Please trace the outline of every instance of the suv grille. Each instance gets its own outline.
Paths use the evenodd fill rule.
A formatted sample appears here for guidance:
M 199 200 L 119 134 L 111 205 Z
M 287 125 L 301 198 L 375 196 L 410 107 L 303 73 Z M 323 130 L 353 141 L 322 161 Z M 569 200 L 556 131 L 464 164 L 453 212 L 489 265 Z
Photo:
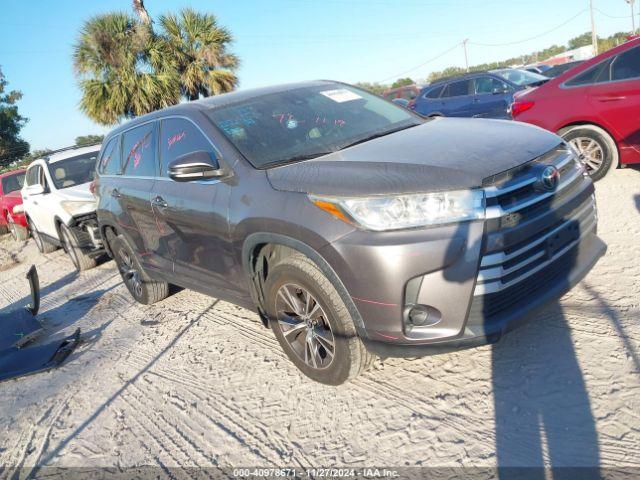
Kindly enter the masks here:
M 491 178 L 493 184 L 485 186 L 487 201 L 487 218 L 482 255 L 469 321 L 473 323 L 486 322 L 516 306 L 524 299 L 549 286 L 549 282 L 560 281 L 566 271 L 571 268 L 570 253 L 584 236 L 596 229 L 596 209 L 592 183 L 585 180 L 582 169 L 575 160 L 571 151 L 562 146 L 523 166 L 510 174 Z M 551 191 L 542 189 L 540 183 L 541 172 L 550 165 L 555 166 L 559 173 L 557 187 Z

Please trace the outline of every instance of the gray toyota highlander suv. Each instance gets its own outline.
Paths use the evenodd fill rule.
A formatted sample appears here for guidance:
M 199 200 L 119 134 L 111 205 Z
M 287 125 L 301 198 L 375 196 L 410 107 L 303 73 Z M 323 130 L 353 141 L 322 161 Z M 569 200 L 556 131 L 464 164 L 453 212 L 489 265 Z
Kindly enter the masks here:
M 109 254 L 113 256 L 129 291 L 141 303 L 153 303 L 167 297 L 170 284 L 192 289 L 257 311 L 276 336 L 291 361 L 309 377 L 326 384 L 339 384 L 359 374 L 378 356 L 414 356 L 494 342 L 534 309 L 559 297 L 583 277 L 606 249 L 596 234 L 594 188 L 575 152 L 554 134 L 516 122 L 441 118 L 426 120 L 379 97 L 342 83 L 319 81 L 226 94 L 161 110 L 138 118 L 113 130 L 105 139 L 97 167 L 98 221 Z

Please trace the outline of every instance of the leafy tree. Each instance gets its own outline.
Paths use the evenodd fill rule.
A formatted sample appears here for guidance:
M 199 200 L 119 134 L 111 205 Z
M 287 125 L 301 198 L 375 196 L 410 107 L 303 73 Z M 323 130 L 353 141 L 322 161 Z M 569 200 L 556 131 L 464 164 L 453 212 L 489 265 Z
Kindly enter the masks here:
M 238 79 L 234 72 L 239 64 L 238 57 L 227 51 L 232 39 L 230 32 L 225 28 L 218 25 L 215 15 L 197 12 L 189 8 L 185 8 L 177 14 L 168 14 L 160 16 L 159 21 L 161 29 L 159 39 L 166 44 L 167 50 L 175 61 L 180 85 L 180 93 L 190 100 L 231 91 L 238 85 Z
M 85 23 L 74 51 L 74 63 L 82 92 L 80 107 L 82 111 L 99 124 L 110 125 L 123 119 L 141 115 L 179 102 L 180 90 L 175 70 L 175 63 L 165 44 L 156 40 L 150 28 L 125 13 L 110 13 L 94 17 Z
M 576 37 L 569 40 L 568 45 L 569 50 L 574 49 L 592 44 L 592 36 L 590 32 L 586 32 L 581 35 Z
M 414 80 L 410 79 L 412 78 L 406 77 L 408 78 L 400 78 L 395 81 L 391 86 L 392 89 L 415 84 Z
M 96 144 L 101 143 L 104 138 L 104 135 L 86 135 L 84 136 L 80 136 L 76 137 L 75 142 L 75 144 L 79 146 L 92 145 Z
M 377 83 L 365 82 L 359 82 L 355 83 L 356 88 L 357 87 L 375 94 L 380 96 L 384 92 L 390 88 L 386 85 L 381 85 Z
M 0 69 L 0 166 L 7 165 L 29 152 L 29 144 L 18 136 L 20 131 L 27 121 L 27 119 L 19 114 L 16 103 L 22 98 L 22 92 L 14 90 L 5 92 L 8 83 Z

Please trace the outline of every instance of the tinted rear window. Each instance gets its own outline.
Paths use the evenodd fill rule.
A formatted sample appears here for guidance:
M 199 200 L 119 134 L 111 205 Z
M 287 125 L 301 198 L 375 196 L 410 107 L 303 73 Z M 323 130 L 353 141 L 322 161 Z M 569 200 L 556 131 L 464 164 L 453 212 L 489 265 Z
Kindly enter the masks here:
M 444 92 L 443 97 L 450 97 L 463 96 L 472 94 L 472 80 L 463 80 L 465 81 L 460 81 L 449 84 Z
M 636 47 L 618 55 L 611 65 L 611 80 L 614 81 L 631 79 L 636 78 L 640 78 L 640 47 Z
M 25 177 L 25 172 L 19 173 L 3 177 L 2 180 L 2 190 L 5 195 L 10 193 L 21 189 L 24 183 Z
M 123 174 L 130 176 L 153 177 L 156 175 L 155 137 L 155 122 L 151 122 L 134 128 L 125 132 L 122 136 L 123 147 L 122 149 L 124 158 L 123 167 Z
M 121 164 L 120 145 L 120 136 L 118 135 L 110 140 L 104 149 L 102 156 L 99 163 L 98 171 L 100 174 L 111 175 L 116 175 L 120 173 Z

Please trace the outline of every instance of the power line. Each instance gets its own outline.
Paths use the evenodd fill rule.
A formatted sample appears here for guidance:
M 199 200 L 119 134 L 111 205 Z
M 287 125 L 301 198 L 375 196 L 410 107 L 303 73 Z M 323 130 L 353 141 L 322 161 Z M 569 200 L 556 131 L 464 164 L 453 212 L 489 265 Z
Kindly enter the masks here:
M 606 17 L 614 19 L 623 19 L 627 20 L 629 19 L 629 15 L 621 16 L 617 16 L 611 15 L 603 11 L 596 7 L 594 7 L 594 10 L 598 12 L 600 14 Z
M 538 39 L 563 27 L 585 13 L 589 9 L 583 9 L 577 14 L 573 16 L 559 25 L 551 29 L 529 38 L 523 39 L 516 41 L 504 43 L 494 44 L 475 42 L 469 42 L 469 43 L 477 46 L 494 47 L 498 47 L 514 45 L 525 43 L 532 40 Z
M 461 41 L 450 48 L 434 57 L 427 60 L 419 65 L 399 73 L 378 81 L 377 83 L 383 83 L 389 80 L 399 78 L 420 68 L 444 56 L 452 51 L 462 45 Z

